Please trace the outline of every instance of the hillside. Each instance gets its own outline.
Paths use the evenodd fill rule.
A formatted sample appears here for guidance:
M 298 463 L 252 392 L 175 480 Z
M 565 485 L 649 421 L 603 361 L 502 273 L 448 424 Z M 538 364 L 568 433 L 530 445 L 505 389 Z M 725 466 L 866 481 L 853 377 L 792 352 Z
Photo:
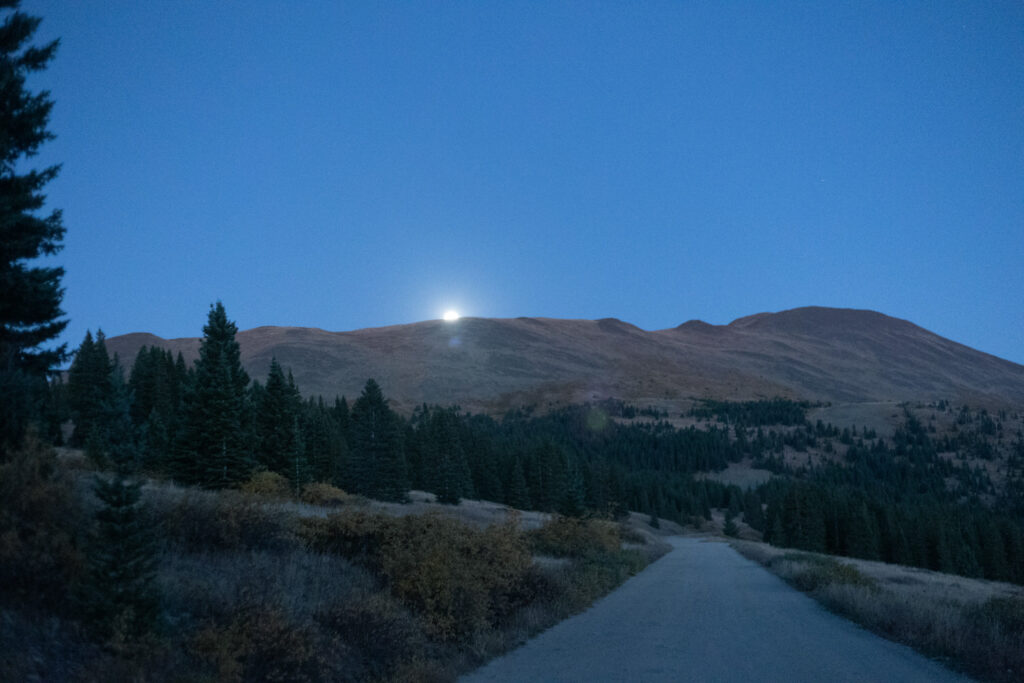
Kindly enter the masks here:
M 260 327 L 238 333 L 243 363 L 254 378 L 265 378 L 272 356 L 291 370 L 306 395 L 357 395 L 368 376 L 378 379 L 397 409 L 408 409 L 420 403 L 459 404 L 466 408 L 495 411 L 522 404 L 578 401 L 614 397 L 632 401 L 674 402 L 699 397 L 738 399 L 775 396 L 838 402 L 851 402 L 947 399 L 992 405 L 1024 403 L 1024 367 L 938 336 L 909 322 L 872 311 L 810 307 L 774 313 L 760 313 L 717 326 L 694 320 L 668 330 L 646 331 L 617 319 L 575 320 L 541 318 L 439 320 L 345 332 L 330 332 L 314 328 Z M 182 352 L 189 361 L 198 355 L 199 338 L 164 339 L 138 332 L 108 339 L 108 347 L 130 365 L 141 345 L 155 345 Z

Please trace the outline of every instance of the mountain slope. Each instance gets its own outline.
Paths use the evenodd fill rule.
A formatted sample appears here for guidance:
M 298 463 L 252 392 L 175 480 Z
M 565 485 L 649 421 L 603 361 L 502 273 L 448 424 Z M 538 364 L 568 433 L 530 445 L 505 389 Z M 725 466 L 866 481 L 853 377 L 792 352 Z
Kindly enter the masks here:
M 356 397 L 368 376 L 378 380 L 397 407 L 408 409 L 420 403 L 457 403 L 467 408 L 497 411 L 521 404 L 591 400 L 610 396 L 635 401 L 705 397 L 742 399 L 777 395 L 840 402 L 954 399 L 991 404 L 1024 404 L 1024 367 L 943 338 L 906 321 L 871 311 L 810 307 L 743 317 L 721 327 L 694 320 L 668 330 L 646 331 L 616 319 L 572 320 L 537 318 L 494 319 L 464 318 L 454 322 L 432 321 L 344 332 L 330 332 L 313 328 L 260 327 L 238 333 L 243 362 L 253 377 L 264 378 L 272 357 L 291 370 L 305 395 Z M 198 355 L 199 338 L 165 340 L 145 333 L 110 338 L 107 345 L 129 365 L 141 345 L 155 345 L 182 352 L 189 361 Z

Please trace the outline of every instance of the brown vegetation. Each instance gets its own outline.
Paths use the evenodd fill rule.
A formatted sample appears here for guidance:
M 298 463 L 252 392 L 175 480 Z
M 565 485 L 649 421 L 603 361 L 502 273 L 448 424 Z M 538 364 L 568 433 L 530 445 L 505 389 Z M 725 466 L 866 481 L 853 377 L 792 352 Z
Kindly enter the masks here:
M 841 560 L 812 553 L 793 553 L 762 544 L 740 541 L 731 543 L 743 555 L 758 562 L 829 608 L 886 637 L 911 646 L 929 656 L 936 657 L 981 679 L 1001 682 L 1019 681 L 1024 670 L 1024 590 L 1012 585 L 948 575 L 912 568 L 845 558 Z
M 144 488 L 145 517 L 158 534 L 159 552 L 156 586 L 161 597 L 161 619 L 154 632 L 131 639 L 94 640 L 67 599 L 81 578 L 81 549 L 94 505 L 87 471 L 64 477 L 51 449 L 35 444 L 2 467 L 0 485 L 13 504 L 4 508 L 2 557 L 7 591 L 0 626 L 0 679 L 151 680 L 299 681 L 450 680 L 586 606 L 665 550 L 642 534 L 630 533 L 633 549 L 623 549 L 619 526 L 613 522 L 552 519 L 550 528 L 525 533 L 515 512 L 495 524 L 483 525 L 480 511 L 468 505 L 471 525 L 454 517 L 458 512 L 395 515 L 390 506 L 372 504 L 326 485 L 306 487 L 303 504 L 290 501 L 270 477 L 257 477 L 241 491 L 210 492 L 151 483 Z M 60 607 L 15 598 L 45 586 Z M 542 552 L 566 559 L 555 564 L 535 559 Z

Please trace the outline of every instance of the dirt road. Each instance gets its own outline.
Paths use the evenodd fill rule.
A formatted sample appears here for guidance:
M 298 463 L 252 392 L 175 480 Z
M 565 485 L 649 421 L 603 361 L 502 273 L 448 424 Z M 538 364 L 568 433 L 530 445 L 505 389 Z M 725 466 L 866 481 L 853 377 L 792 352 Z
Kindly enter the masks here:
M 587 611 L 548 630 L 518 649 L 460 680 L 476 683 L 487 681 L 782 681 L 835 682 L 839 681 L 934 682 L 967 680 L 901 645 L 884 640 L 827 611 L 756 564 L 744 558 L 724 543 L 677 537 L 670 539 L 675 549 Z

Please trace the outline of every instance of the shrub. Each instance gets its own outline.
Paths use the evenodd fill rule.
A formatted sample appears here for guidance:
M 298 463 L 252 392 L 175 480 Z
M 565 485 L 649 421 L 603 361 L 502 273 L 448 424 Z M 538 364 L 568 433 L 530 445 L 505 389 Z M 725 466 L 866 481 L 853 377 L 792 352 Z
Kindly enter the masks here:
M 531 556 L 515 519 L 480 531 L 448 517 L 435 513 L 393 518 L 356 511 L 332 514 L 324 519 L 302 520 L 301 534 L 310 549 L 338 554 L 364 564 L 385 580 L 392 593 L 422 617 L 428 633 L 439 640 L 457 640 L 496 621 L 521 602 L 521 582 L 531 563 Z
M 300 521 L 299 534 L 309 549 L 319 552 L 333 553 L 349 559 L 358 560 L 371 567 L 378 568 L 373 558 L 377 555 L 385 534 L 393 520 L 382 515 L 360 511 L 347 511 L 328 515 L 326 518 L 305 518 Z
M 273 549 L 287 546 L 293 535 L 288 518 L 268 507 L 235 492 L 225 491 L 218 494 L 207 494 L 203 492 L 189 492 L 169 504 L 160 518 L 167 540 L 180 546 L 187 552 L 196 552 L 235 549 Z
M 241 484 L 240 489 L 243 493 L 278 499 L 290 499 L 292 488 L 289 480 L 277 473 L 269 471 L 261 471 L 255 473 L 246 481 Z
M 225 681 L 318 681 L 322 664 L 317 656 L 313 633 L 306 627 L 301 627 L 291 623 L 280 609 L 264 606 L 247 606 L 237 612 L 227 625 L 208 625 L 195 636 L 194 647 L 201 657 L 216 669 L 218 679 Z
M 784 562 L 801 563 L 806 566 L 797 569 L 790 579 L 794 585 L 802 591 L 812 591 L 831 584 L 858 586 L 877 591 L 877 582 L 859 571 L 855 566 L 835 560 L 834 558 L 800 553 L 788 553 L 776 559 L 773 562 Z
M 84 516 L 76 508 L 70 484 L 58 469 L 54 449 L 29 433 L 22 447 L 0 455 L 0 570 L 0 596 L 5 600 L 24 601 L 65 613 L 69 605 L 68 590 L 84 572 L 84 559 L 77 540 L 83 530 L 75 527 Z
M 532 560 L 518 525 L 514 520 L 479 531 L 439 514 L 398 518 L 388 531 L 379 558 L 381 570 L 395 595 L 423 616 L 429 634 L 441 640 L 457 640 L 486 627 L 498 619 L 516 604 L 521 581 Z
M 313 505 L 323 506 L 336 507 L 353 502 L 354 497 L 342 490 L 336 487 L 325 483 L 318 482 L 307 485 L 303 489 L 300 498 L 302 502 Z
M 1024 638 L 1024 598 L 1006 597 L 996 597 L 990 599 L 974 608 L 969 614 L 973 621 L 979 625 L 994 625 L 1006 633 L 1016 634 Z
M 620 528 L 620 536 L 623 543 L 628 543 L 638 545 L 647 545 L 649 541 L 648 537 L 639 531 L 631 527 L 625 526 Z
M 556 517 L 544 525 L 528 533 L 531 547 L 535 553 L 564 557 L 584 557 L 589 555 L 616 552 L 621 548 L 621 539 L 618 524 L 602 520 Z
M 346 671 L 356 680 L 380 679 L 391 676 L 401 664 L 424 655 L 426 644 L 422 632 L 422 625 L 404 608 L 386 593 L 369 593 L 339 603 L 316 615 L 317 622 L 340 638 L 346 649 Z

